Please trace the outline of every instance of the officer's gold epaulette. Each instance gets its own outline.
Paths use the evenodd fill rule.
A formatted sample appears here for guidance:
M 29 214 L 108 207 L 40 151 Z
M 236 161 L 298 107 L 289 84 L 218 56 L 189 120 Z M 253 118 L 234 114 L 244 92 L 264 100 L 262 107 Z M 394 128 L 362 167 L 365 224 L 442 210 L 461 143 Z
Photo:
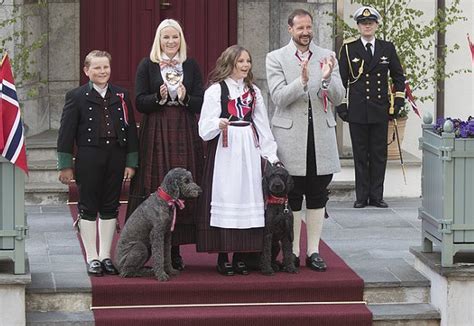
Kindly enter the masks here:
M 350 37 L 343 40 L 343 45 L 346 44 L 352 43 L 358 40 L 360 38 L 354 37 Z
M 340 60 L 342 50 L 346 44 L 349 44 L 356 41 L 357 40 L 359 39 L 355 37 L 350 37 L 345 39 L 344 39 L 342 44 L 339 50 L 339 58 Z

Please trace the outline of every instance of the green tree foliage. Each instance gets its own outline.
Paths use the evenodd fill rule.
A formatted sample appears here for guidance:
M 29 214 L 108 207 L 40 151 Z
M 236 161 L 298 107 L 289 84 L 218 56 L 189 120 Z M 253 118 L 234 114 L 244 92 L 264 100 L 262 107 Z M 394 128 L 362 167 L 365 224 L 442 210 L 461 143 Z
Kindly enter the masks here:
M 437 32 L 445 33 L 448 27 L 453 25 L 457 22 L 467 20 L 462 14 L 459 5 L 460 0 L 455 0 L 443 10 L 439 8 L 432 19 L 427 19 L 424 12 L 413 8 L 411 0 L 351 0 L 351 3 L 356 3 L 360 5 L 368 5 L 377 9 L 382 17 L 377 33 L 377 38 L 393 42 L 404 68 L 407 79 L 414 90 L 427 90 L 429 95 L 418 97 L 421 102 L 434 99 L 434 93 L 429 91 L 435 89 L 438 81 L 448 78 L 456 74 L 470 72 L 469 68 L 449 71 L 445 71 L 446 56 L 459 50 L 459 44 L 443 47 L 442 55 L 437 58 Z M 358 30 L 349 26 L 344 20 L 333 14 L 337 29 L 344 39 L 359 36 Z
M 36 51 L 43 47 L 47 39 L 47 35 L 43 34 L 34 39 L 32 32 L 27 33 L 23 27 L 25 22 L 32 13 L 26 13 L 20 7 L 20 5 L 14 5 L 11 15 L 6 19 L 0 21 L 0 60 L 4 56 L 8 49 L 14 49 L 13 54 L 8 52 L 15 77 L 16 87 L 18 88 L 34 82 L 40 81 L 40 73 L 31 68 L 36 64 L 33 56 Z M 37 0 L 31 4 L 39 9 L 46 7 L 46 0 Z M 38 91 L 36 87 L 32 87 L 28 92 L 28 96 L 35 96 Z M 29 10 L 29 12 L 33 12 L 35 10 Z

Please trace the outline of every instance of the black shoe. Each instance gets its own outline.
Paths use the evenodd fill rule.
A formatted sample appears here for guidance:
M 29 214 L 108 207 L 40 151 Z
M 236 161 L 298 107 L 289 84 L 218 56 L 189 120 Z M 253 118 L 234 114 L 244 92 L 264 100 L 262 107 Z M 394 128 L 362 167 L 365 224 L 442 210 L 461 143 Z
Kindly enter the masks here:
M 236 261 L 238 262 L 233 262 L 232 267 L 233 267 L 233 271 L 238 274 L 244 275 L 248 275 L 249 273 L 248 269 L 246 265 L 243 261 Z
M 383 200 L 370 200 L 369 205 L 372 206 L 373 206 L 381 208 L 387 208 L 389 207 L 387 203 Z
M 92 260 L 88 265 L 87 271 L 88 275 L 93 276 L 103 276 L 103 271 L 101 262 L 98 260 Z
M 326 271 L 327 267 L 326 263 L 318 253 L 313 253 L 311 256 L 306 258 L 306 266 L 310 268 L 315 271 L 321 272 Z
M 362 201 L 356 200 L 354 203 L 353 207 L 356 208 L 363 208 L 367 206 L 367 201 Z
M 102 263 L 102 268 L 105 273 L 106 274 L 111 275 L 115 275 L 119 274 L 118 270 L 116 269 L 111 260 L 112 259 L 107 258 L 103 260 L 102 259 L 101 265 Z
M 294 254 L 292 254 L 292 256 L 293 262 L 295 267 L 298 268 L 300 267 L 300 261 L 299 257 L 298 257 Z
M 182 271 L 184 270 L 185 266 L 183 259 L 180 254 L 180 249 L 179 245 L 177 245 L 171 247 L 171 263 L 173 268 L 177 270 Z
M 232 276 L 235 274 L 231 263 L 227 262 L 222 262 L 217 264 L 217 270 L 221 275 L 228 276 Z
M 179 254 L 175 256 L 173 254 L 171 258 L 172 267 L 177 270 L 182 271 L 184 270 L 185 266 L 184 262 L 181 256 Z

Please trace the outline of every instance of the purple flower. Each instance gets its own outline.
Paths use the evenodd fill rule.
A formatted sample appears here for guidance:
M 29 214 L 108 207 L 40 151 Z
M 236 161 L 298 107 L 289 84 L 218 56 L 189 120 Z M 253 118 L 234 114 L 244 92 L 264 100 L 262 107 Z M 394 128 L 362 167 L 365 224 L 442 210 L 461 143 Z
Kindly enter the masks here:
M 456 138 L 474 138 L 474 117 L 470 116 L 466 121 L 460 119 L 444 118 L 439 118 L 436 123 L 433 127 L 434 132 L 440 135 L 444 130 L 443 128 L 444 124 L 447 120 L 451 121 L 454 127 L 453 132 Z

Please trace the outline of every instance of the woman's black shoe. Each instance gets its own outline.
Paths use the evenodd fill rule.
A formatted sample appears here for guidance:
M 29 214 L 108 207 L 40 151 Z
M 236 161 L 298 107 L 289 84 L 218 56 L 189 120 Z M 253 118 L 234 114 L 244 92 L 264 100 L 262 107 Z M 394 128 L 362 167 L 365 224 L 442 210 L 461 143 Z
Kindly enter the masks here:
M 184 270 L 185 266 L 183 259 L 180 254 L 180 247 L 178 246 L 172 246 L 171 249 L 171 263 L 173 268 L 177 270 L 182 271 Z
M 235 272 L 242 275 L 248 275 L 249 273 L 248 269 L 245 263 L 241 261 L 236 261 L 238 262 L 234 262 L 232 267 Z
M 105 273 L 106 274 L 111 275 L 115 275 L 119 274 L 118 270 L 116 269 L 111 260 L 112 259 L 107 258 L 103 260 L 102 259 L 101 265 L 102 263 L 102 268 Z
M 232 276 L 235 274 L 232 266 L 233 265 L 228 262 L 219 262 L 217 265 L 217 270 L 221 275 L 228 276 Z
M 101 262 L 98 260 L 92 260 L 88 265 L 87 271 L 88 275 L 93 276 L 103 276 L 103 271 Z
M 292 254 L 292 256 L 293 262 L 295 267 L 298 268 L 300 267 L 300 261 L 299 257 L 298 257 L 294 254 Z
M 184 262 L 181 256 L 180 255 L 174 256 L 172 255 L 171 259 L 172 267 L 177 270 L 182 271 L 184 270 L 185 266 Z

